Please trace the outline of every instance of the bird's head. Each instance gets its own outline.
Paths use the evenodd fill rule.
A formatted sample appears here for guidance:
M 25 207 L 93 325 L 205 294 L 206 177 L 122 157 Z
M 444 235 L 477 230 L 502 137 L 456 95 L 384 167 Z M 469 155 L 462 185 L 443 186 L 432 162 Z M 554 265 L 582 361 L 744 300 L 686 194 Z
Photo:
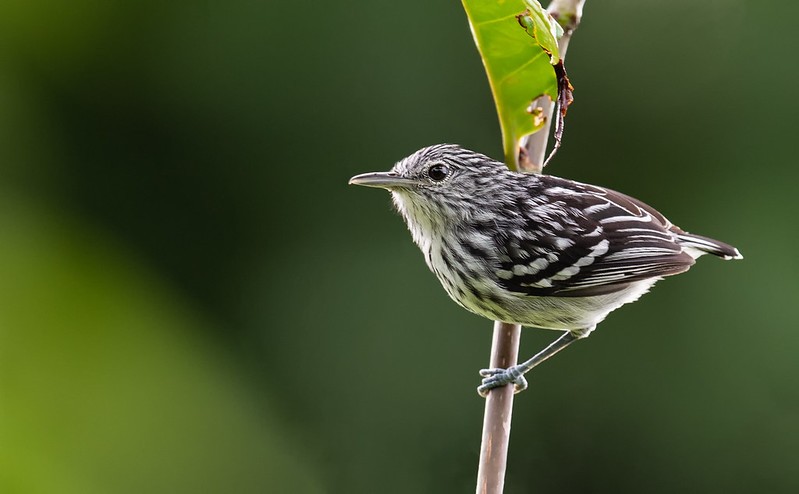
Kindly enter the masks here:
M 382 188 L 390 191 L 397 207 L 409 223 L 421 222 L 436 226 L 449 219 L 458 219 L 472 215 L 489 201 L 496 202 L 502 190 L 501 184 L 514 175 L 505 165 L 486 156 L 451 144 L 441 144 L 424 148 L 399 161 L 387 172 L 377 172 L 361 174 L 350 178 L 350 184 Z

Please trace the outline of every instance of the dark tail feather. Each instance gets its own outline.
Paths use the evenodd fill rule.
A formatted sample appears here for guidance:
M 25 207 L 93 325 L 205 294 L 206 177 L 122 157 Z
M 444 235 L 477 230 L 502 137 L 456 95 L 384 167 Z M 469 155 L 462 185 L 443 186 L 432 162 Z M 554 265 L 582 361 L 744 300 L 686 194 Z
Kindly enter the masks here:
M 682 233 L 677 235 L 679 241 L 682 246 L 699 251 L 695 253 L 694 257 L 707 253 L 715 255 L 726 260 L 735 259 L 742 259 L 743 257 L 737 249 L 730 245 L 707 237 L 686 233 Z

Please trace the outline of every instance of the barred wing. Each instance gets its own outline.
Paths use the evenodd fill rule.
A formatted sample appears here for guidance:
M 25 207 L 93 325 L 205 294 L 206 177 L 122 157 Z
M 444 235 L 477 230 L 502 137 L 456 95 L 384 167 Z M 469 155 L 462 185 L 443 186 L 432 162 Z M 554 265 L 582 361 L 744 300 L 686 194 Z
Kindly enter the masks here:
M 691 256 L 683 252 L 676 238 L 682 231 L 675 227 L 661 214 L 646 204 L 618 192 L 548 176 L 540 176 L 542 187 L 531 191 L 529 204 L 519 206 L 517 212 L 526 224 L 521 228 L 512 229 L 495 240 L 500 266 L 496 273 L 498 281 L 506 290 L 537 296 L 551 295 L 576 297 L 597 295 L 621 290 L 634 281 L 677 274 L 686 270 L 695 262 Z

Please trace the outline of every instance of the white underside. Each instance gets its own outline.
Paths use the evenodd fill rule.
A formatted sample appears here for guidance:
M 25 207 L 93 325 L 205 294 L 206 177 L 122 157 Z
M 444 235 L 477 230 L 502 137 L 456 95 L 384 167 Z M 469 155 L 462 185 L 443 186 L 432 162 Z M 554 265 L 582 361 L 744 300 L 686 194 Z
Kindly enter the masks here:
M 660 278 L 653 278 L 631 283 L 627 288 L 613 293 L 588 297 L 540 297 L 516 295 L 508 295 L 501 307 L 494 305 L 487 307 L 467 298 L 460 301 L 461 305 L 473 312 L 491 319 L 545 329 L 566 330 L 587 334 L 611 312 L 628 303 L 634 302 L 649 290 Z

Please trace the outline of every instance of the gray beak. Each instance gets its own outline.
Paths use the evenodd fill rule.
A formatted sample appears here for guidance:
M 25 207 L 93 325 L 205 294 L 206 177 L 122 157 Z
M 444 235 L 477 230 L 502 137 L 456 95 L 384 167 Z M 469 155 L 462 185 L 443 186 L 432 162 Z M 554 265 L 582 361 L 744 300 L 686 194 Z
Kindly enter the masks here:
M 363 186 L 390 189 L 397 187 L 409 187 L 417 184 L 414 180 L 402 177 L 393 172 L 373 172 L 357 175 L 351 178 L 348 183 L 352 185 L 359 185 Z

